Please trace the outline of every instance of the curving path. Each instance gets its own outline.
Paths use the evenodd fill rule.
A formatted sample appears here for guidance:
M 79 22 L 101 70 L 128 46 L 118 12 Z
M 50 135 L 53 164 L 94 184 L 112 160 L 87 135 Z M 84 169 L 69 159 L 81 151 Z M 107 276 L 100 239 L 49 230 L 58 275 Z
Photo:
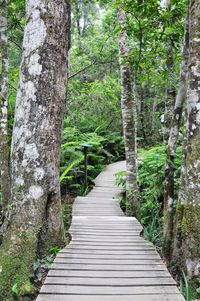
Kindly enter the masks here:
M 114 197 L 122 190 L 115 186 L 115 179 L 114 174 L 118 171 L 125 170 L 125 162 L 119 162 L 110 165 L 95 179 L 96 187 L 85 197 L 77 197 L 73 207 L 73 217 L 70 232 L 72 236 L 72 240 L 69 245 L 59 252 L 49 272 L 44 285 L 41 290 L 39 295 L 36 301 L 184 301 L 175 283 L 152 244 L 141 237 L 140 234 L 142 227 L 135 218 L 124 216 L 117 201 Z

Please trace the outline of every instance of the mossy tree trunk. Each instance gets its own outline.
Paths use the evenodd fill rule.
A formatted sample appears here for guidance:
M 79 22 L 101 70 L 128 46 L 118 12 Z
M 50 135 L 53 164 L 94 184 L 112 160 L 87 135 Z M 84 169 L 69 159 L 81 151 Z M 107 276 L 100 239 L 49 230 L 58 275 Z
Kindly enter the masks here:
M 127 176 L 126 183 L 127 199 L 129 204 L 127 210 L 127 214 L 132 214 L 138 218 L 140 214 L 140 206 L 138 194 L 137 175 L 137 169 L 136 136 L 136 107 L 134 99 L 130 66 L 128 59 L 128 38 L 126 30 L 126 16 L 125 12 L 122 7 L 118 7 L 118 20 L 121 30 L 119 40 L 120 69 L 121 75 L 121 79 L 122 93 L 121 100 L 122 116 L 125 145 L 126 162 Z
M 1 3 L 1 25 L 0 23 L 1 29 L 0 41 L 1 47 L 1 65 L 2 70 L 1 75 L 1 85 L 0 108 L 0 173 L 1 171 L 0 180 L 0 190 L 2 194 L 2 202 L 3 210 L 5 210 L 10 198 L 10 185 L 9 162 L 9 158 L 8 135 L 8 51 L 7 28 L 7 0 L 3 0 Z
M 186 122 L 186 141 L 184 150 L 184 154 L 182 170 L 182 178 L 177 209 L 176 212 L 176 224 L 174 245 L 173 260 L 174 263 L 179 264 L 180 267 L 185 268 L 189 276 L 193 276 L 199 274 L 200 260 L 200 188 L 200 105 L 200 88 L 199 90 L 200 75 L 200 4 L 199 0 L 190 0 L 189 12 L 190 18 L 189 22 L 190 32 L 190 36 L 189 40 L 190 44 L 190 49 L 188 75 L 187 109 Z
M 0 274 L 0 300 L 13 300 L 10 295 L 12 285 L 17 283 L 20 296 L 32 290 L 29 279 L 32 264 L 36 256 L 48 253 L 50 248 L 55 245 L 61 247 L 65 244 L 64 229 L 61 214 L 61 205 L 59 175 L 61 137 L 68 71 L 67 55 L 69 46 L 70 14 L 70 5 L 69 0 L 26 0 L 26 21 L 23 44 L 23 56 L 21 66 L 20 81 L 17 95 L 11 154 L 11 195 L 10 210 L 2 227 L 3 235 L 3 242 L 0 248 L 0 265 L 2 270 Z
M 187 87 L 187 82 L 189 51 L 189 9 L 188 11 L 186 20 L 185 31 L 185 35 L 182 56 L 182 60 L 180 68 L 180 72 L 179 87 L 177 95 L 173 112 L 171 127 L 167 147 L 167 159 L 165 172 L 164 195 L 164 236 L 163 253 L 167 262 L 170 262 L 171 250 L 172 239 L 173 233 L 173 222 L 175 206 L 174 201 L 174 162 L 176 150 L 179 134 L 179 129 L 181 121 L 182 114 L 184 102 L 186 97 Z

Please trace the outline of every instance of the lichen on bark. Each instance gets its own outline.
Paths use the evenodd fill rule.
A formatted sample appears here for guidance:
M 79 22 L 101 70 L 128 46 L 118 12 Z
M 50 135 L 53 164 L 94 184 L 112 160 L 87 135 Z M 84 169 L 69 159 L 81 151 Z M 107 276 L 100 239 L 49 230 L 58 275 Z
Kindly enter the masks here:
M 121 100 L 122 116 L 123 128 L 125 144 L 126 166 L 127 173 L 126 180 L 126 194 L 127 200 L 129 204 L 127 209 L 127 213 L 133 215 L 138 218 L 140 217 L 140 206 L 138 190 L 137 179 L 137 157 L 136 134 L 136 107 L 133 92 L 130 64 L 128 60 L 128 38 L 125 26 L 126 26 L 126 16 L 125 12 L 120 5 L 118 8 L 118 20 L 121 30 L 119 40 L 119 53 L 120 57 L 119 60 L 120 64 L 121 82 L 122 91 Z
M 167 263 L 169 263 L 171 258 L 172 250 L 173 231 L 175 203 L 174 196 L 174 165 L 176 150 L 179 134 L 179 130 L 181 122 L 183 107 L 186 98 L 187 88 L 188 65 L 189 55 L 189 7 L 188 7 L 185 27 L 184 44 L 183 43 L 182 60 L 180 70 L 179 87 L 177 95 L 172 116 L 171 125 L 167 147 L 167 157 L 165 171 L 164 194 L 164 231 L 163 254 Z
M 10 180 L 9 163 L 8 130 L 8 49 L 7 26 L 7 0 L 2 0 L 0 6 L 0 20 L 1 32 L 0 36 L 1 52 L 1 84 L 0 107 L 0 138 L 1 136 L 0 143 L 0 184 L 2 195 L 2 203 L 3 211 L 5 211 L 10 198 Z
M 21 296 L 27 288 L 31 288 L 29 279 L 34 258 L 39 255 L 47 254 L 50 248 L 56 245 L 61 247 L 65 245 L 64 229 L 61 214 L 61 205 L 59 175 L 61 135 L 65 102 L 68 71 L 68 64 L 67 55 L 69 48 L 70 14 L 70 0 L 26 0 L 26 22 L 24 34 L 23 49 L 19 86 L 17 94 L 11 153 L 11 194 L 10 209 L 7 213 L 5 221 L 2 227 L 3 242 L 0 248 L 0 264 L 2 272 L 0 274 L 0 288 L 2 300 L 6 300 L 7 294 L 17 280 Z M 22 269 L 18 266 L 21 261 Z
M 200 4 L 198 0 L 190 1 L 189 11 L 190 9 L 190 58 L 188 76 L 188 84 L 186 122 L 186 133 L 184 153 L 183 163 L 181 175 L 181 185 L 179 195 L 178 205 L 176 215 L 176 221 L 174 245 L 173 258 L 173 262 L 176 262 L 180 257 L 182 262 L 182 267 L 186 269 L 189 276 L 193 276 L 199 273 L 200 265 L 200 231 L 200 179 L 200 146 L 199 142 L 200 136 L 200 91 L 199 87 L 200 77 L 199 69 L 200 55 L 200 39 L 195 38 L 199 34 L 200 26 Z

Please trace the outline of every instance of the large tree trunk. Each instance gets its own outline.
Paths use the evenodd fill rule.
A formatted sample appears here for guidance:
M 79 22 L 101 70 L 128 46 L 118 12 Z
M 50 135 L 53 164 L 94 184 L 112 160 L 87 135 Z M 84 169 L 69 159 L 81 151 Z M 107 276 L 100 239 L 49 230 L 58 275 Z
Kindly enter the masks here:
M 200 196 L 200 141 L 200 91 L 199 87 L 200 77 L 200 38 L 200 4 L 199 0 L 194 0 L 190 2 L 189 12 L 190 18 L 189 24 L 190 26 L 190 57 L 188 73 L 187 113 L 186 120 L 186 142 L 184 152 L 182 171 L 182 177 L 181 186 L 179 194 L 179 199 L 176 212 L 176 226 L 173 259 L 174 262 L 187 270 L 189 276 L 191 276 L 199 274 L 200 260 Z
M 9 164 L 9 157 L 8 134 L 8 78 L 8 56 L 7 33 L 7 1 L 3 0 L 1 4 L 1 36 L 0 36 L 2 63 L 1 86 L 0 112 L 0 169 L 1 173 L 0 180 L 1 185 L 0 186 L 0 190 L 2 194 L 2 203 L 4 211 L 10 199 L 10 187 Z
M 188 11 L 185 29 L 185 35 L 183 49 L 182 58 L 182 62 L 180 67 L 180 71 L 179 88 L 176 98 L 173 114 L 170 133 L 168 141 L 167 150 L 167 160 L 165 173 L 164 196 L 164 236 L 163 253 L 167 262 L 170 260 L 172 239 L 173 231 L 174 203 L 174 162 L 179 132 L 180 123 L 182 115 L 184 101 L 185 101 L 187 89 L 187 73 L 188 69 L 189 49 L 189 9 Z
M 66 92 L 68 68 L 67 63 L 67 57 L 69 41 L 70 7 L 69 0 L 27 0 L 26 7 L 26 22 L 23 45 L 23 54 L 19 87 L 17 95 L 11 154 L 11 210 L 7 220 L 3 225 L 6 230 L 0 252 L 0 265 L 2 269 L 0 285 L 0 297 L 9 294 L 11 285 L 18 283 L 20 293 L 24 294 L 30 286 L 29 277 L 32 263 L 37 255 L 47 254 L 52 246 L 61 246 L 65 245 L 64 231 L 61 213 L 61 205 L 59 175 L 61 135 Z
M 139 218 L 140 208 L 138 193 L 137 179 L 136 142 L 136 122 L 135 111 L 136 111 L 133 92 L 131 76 L 130 67 L 128 60 L 128 40 L 127 33 L 125 28 L 126 24 L 126 16 L 124 11 L 120 6 L 118 9 L 118 20 L 121 27 L 121 31 L 119 39 L 120 68 L 122 85 L 122 94 L 121 98 L 122 116 L 124 135 L 125 143 L 126 165 L 127 171 L 126 188 L 127 194 L 127 198 L 129 205 L 127 212 Z

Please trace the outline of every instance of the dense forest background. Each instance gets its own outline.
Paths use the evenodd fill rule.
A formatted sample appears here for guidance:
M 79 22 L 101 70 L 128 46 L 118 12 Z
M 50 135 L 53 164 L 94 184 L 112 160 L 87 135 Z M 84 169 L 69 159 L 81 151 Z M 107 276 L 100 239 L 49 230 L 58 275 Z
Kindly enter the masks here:
M 121 83 L 120 66 L 128 62 L 130 69 L 133 88 L 137 129 L 138 165 L 138 183 L 140 206 L 140 220 L 144 228 L 144 237 L 154 243 L 168 265 L 172 273 L 179 281 L 181 289 L 187 300 L 194 300 L 200 291 L 200 279 L 198 275 L 199 264 L 188 271 L 184 264 L 176 261 L 177 257 L 173 254 L 172 231 L 176 231 L 178 227 L 163 232 L 164 220 L 164 214 L 169 225 L 175 221 L 175 212 L 177 207 L 179 190 L 181 183 L 181 170 L 185 132 L 185 125 L 187 117 L 186 102 L 181 109 L 184 112 L 179 124 L 177 147 L 174 155 L 170 154 L 168 142 L 172 126 L 174 107 L 180 84 L 180 68 L 183 57 L 184 32 L 186 31 L 188 1 L 184 0 L 160 1 L 156 0 L 120 1 L 71 0 L 71 36 L 69 58 L 69 75 L 62 136 L 60 176 L 60 181 L 62 196 L 62 213 L 66 235 L 70 223 L 73 200 L 78 195 L 86 195 L 93 185 L 95 177 L 104 169 L 107 164 L 125 159 L 122 112 L 121 114 Z M 25 23 L 25 1 L 17 0 L 7 1 L 7 14 L 8 28 L 7 32 L 8 44 L 8 153 L 10 152 L 13 128 L 20 67 L 23 51 L 22 43 Z M 9 298 L 0 300 L 10 300 L 23 296 L 34 299 L 35 293 L 43 282 L 43 278 L 53 258 L 61 246 L 55 244 L 44 254 L 36 256 L 32 262 L 32 270 L 31 281 L 27 286 L 27 269 L 24 265 L 25 273 L 19 269 L 19 277 L 12 274 L 10 283 L 7 284 Z M 123 3 L 126 20 L 123 31 L 126 31 L 129 49 L 126 57 L 119 56 L 119 37 L 122 30 L 117 13 L 117 8 Z M 84 145 L 89 145 L 88 156 L 88 175 L 89 185 L 86 189 L 84 183 Z M 1 224 L 5 224 L 5 211 L 13 208 L 13 203 L 9 201 L 4 209 L 3 202 L 3 194 L 0 194 L 1 214 Z M 132 216 L 131 206 L 124 194 L 120 197 L 122 209 Z M 188 219 L 183 224 L 185 231 L 181 239 L 184 239 L 184 235 L 189 235 L 192 217 L 188 208 Z M 116 182 L 126 189 L 125 172 L 116 175 Z M 168 196 L 172 201 L 170 214 L 166 213 L 165 200 Z M 170 163 L 172 168 L 172 178 L 168 172 Z M 198 231 L 198 223 L 194 222 L 194 228 Z M 192 240 L 196 245 L 199 235 Z M 199 245 L 194 256 L 199 255 Z M 2 281 L 4 289 L 6 279 Z M 9 270 L 5 278 L 11 274 Z M 169 188 L 170 182 L 174 188 Z

